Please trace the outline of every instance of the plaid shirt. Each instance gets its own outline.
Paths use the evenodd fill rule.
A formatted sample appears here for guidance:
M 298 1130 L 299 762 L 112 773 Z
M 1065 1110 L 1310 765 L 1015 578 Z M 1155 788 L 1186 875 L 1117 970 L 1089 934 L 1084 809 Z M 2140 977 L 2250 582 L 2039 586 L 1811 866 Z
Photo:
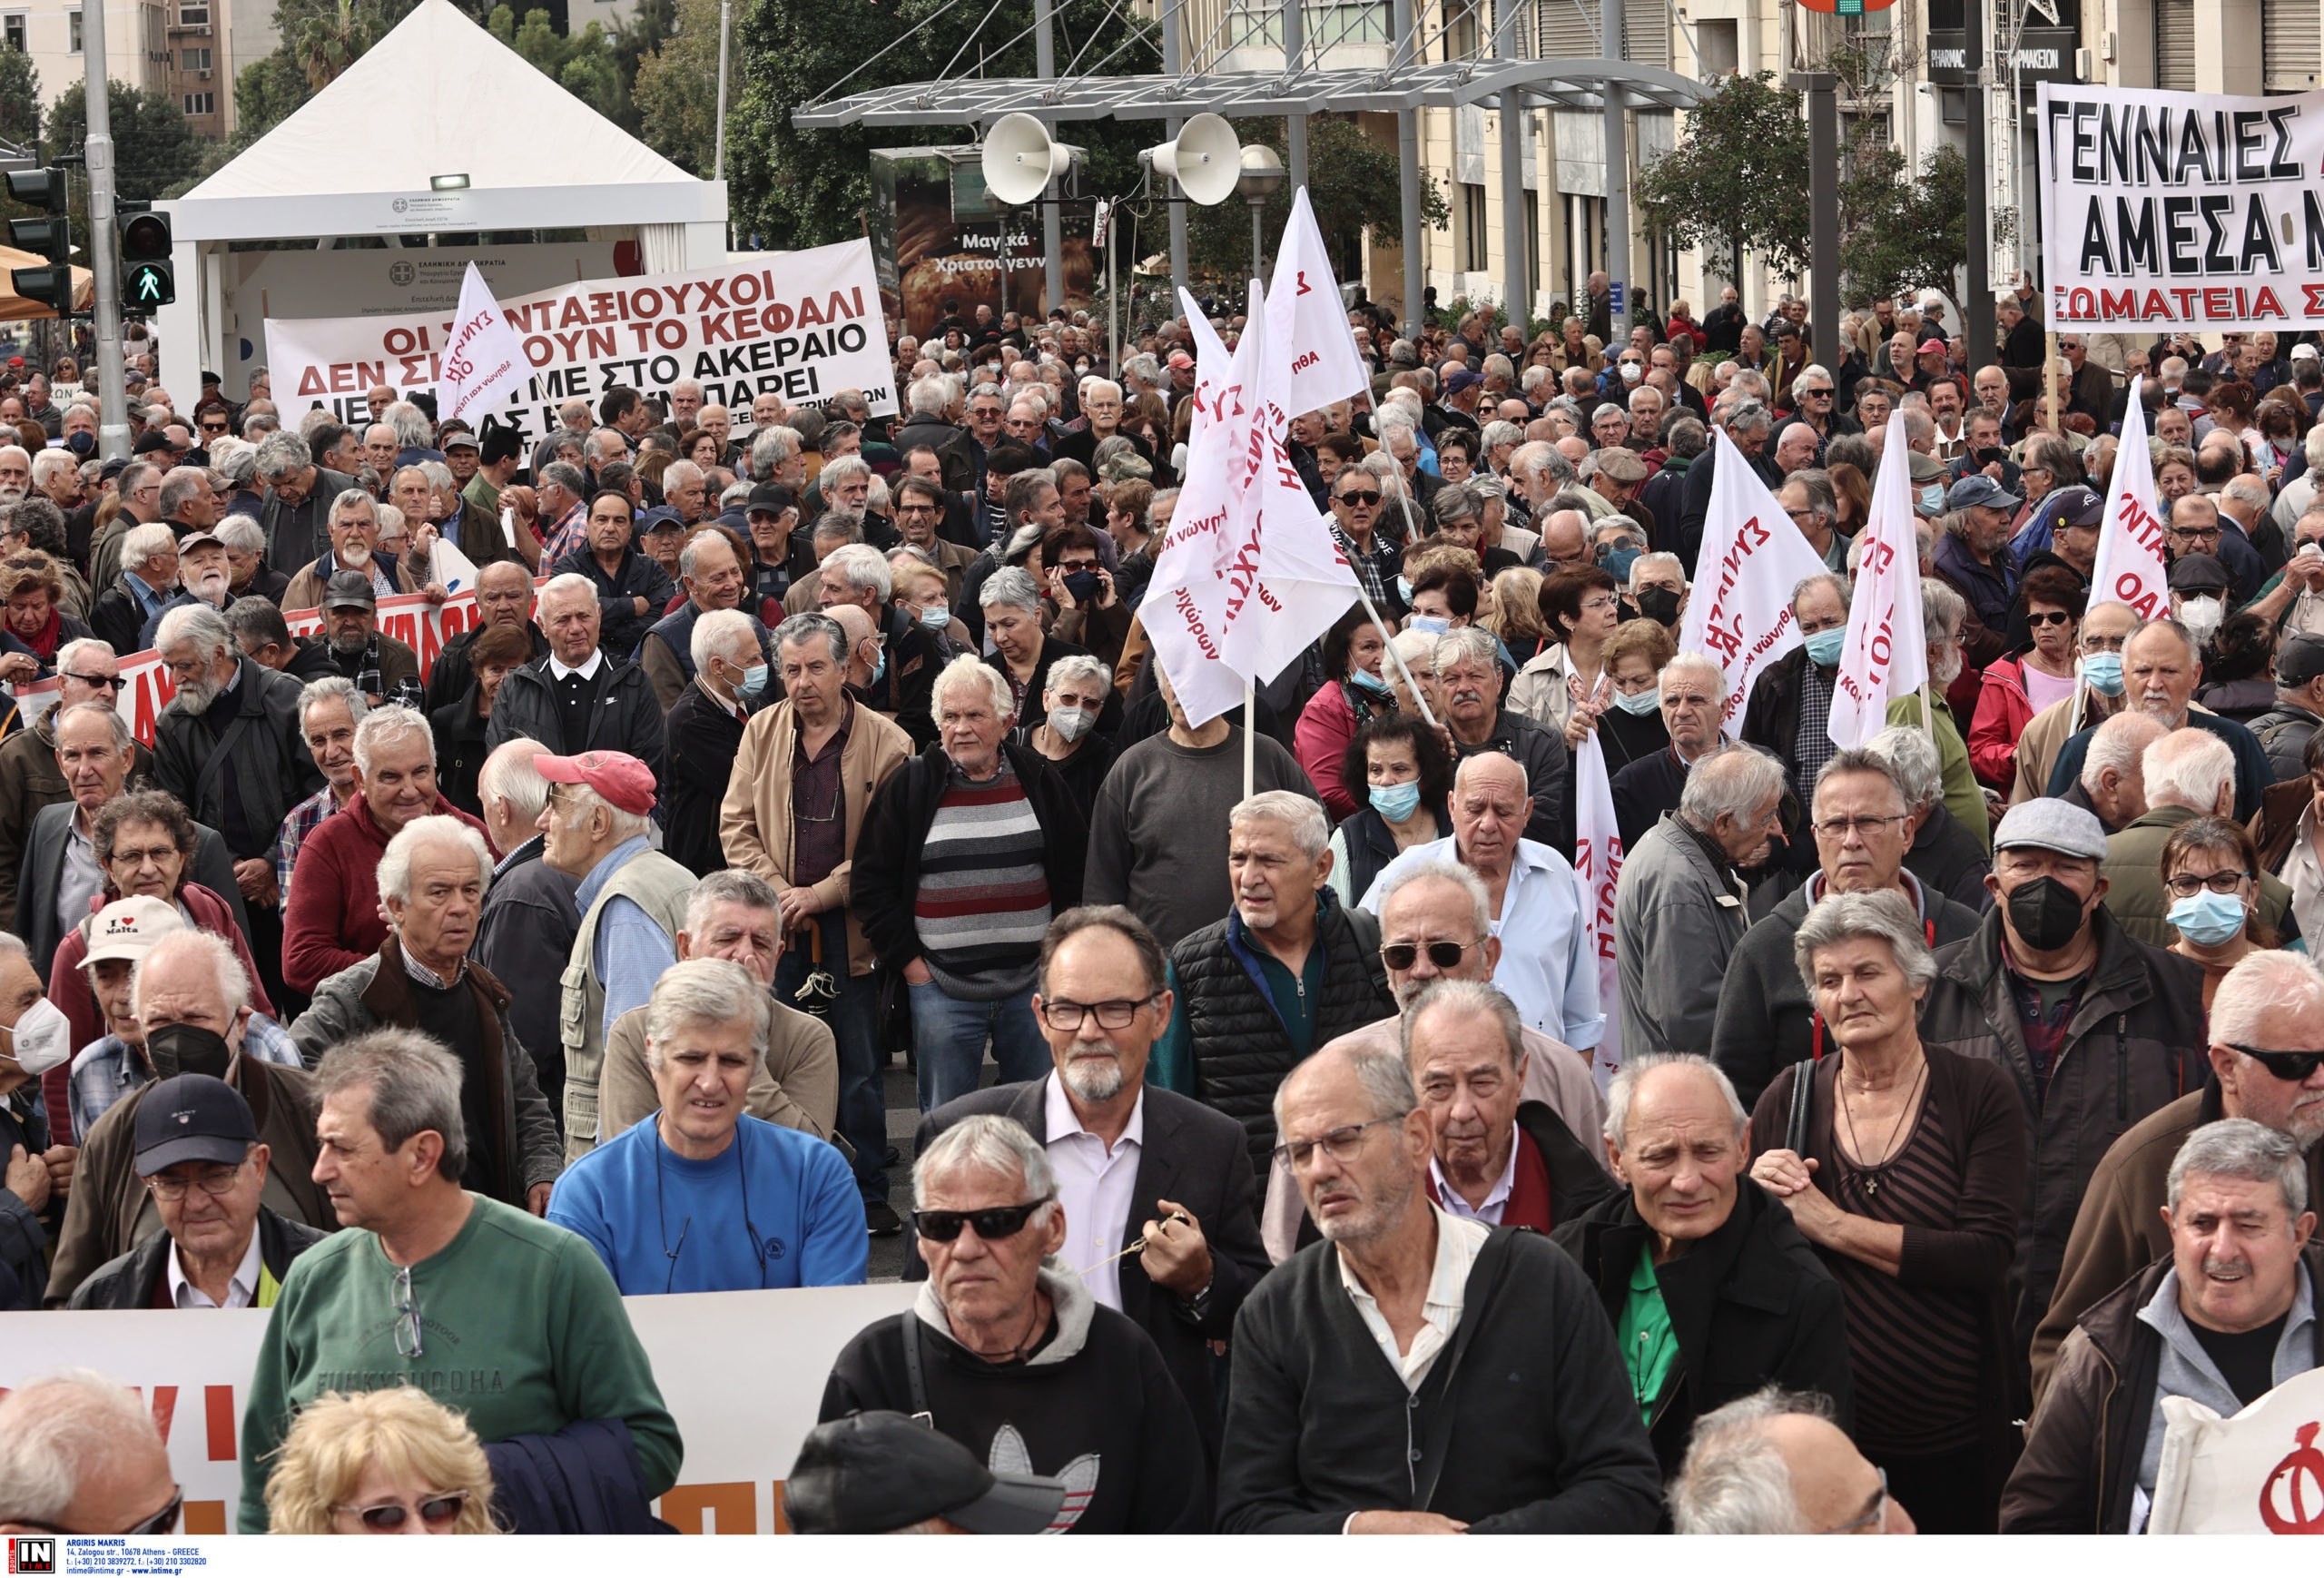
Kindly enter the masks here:
M 587 518 L 586 503 L 578 502 L 556 523 L 543 549 L 542 565 L 552 565 L 587 546 L 586 532 Z
M 118 1037 L 108 1034 L 82 1050 L 72 1063 L 70 1076 L 74 1143 L 82 1144 L 99 1119 L 126 1095 L 153 1080 L 154 1074 Z M 247 1023 L 243 1050 L 260 1062 L 302 1070 L 307 1066 L 295 1041 L 279 1023 L 253 1011 Z
M 1372 550 L 1368 555 L 1334 521 L 1332 530 L 1335 542 L 1363 583 L 1365 592 L 1384 612 L 1403 607 L 1402 600 L 1391 591 L 1403 566 L 1403 548 L 1375 526 Z
M 2046 1014 L 2043 1011 L 2042 985 L 2019 974 L 2008 960 L 2004 944 L 2003 960 L 2035 1080 L 2038 1104 L 2046 1100 L 2047 1089 L 2058 1060 L 2069 1039 L 2069 1029 L 2092 979 L 2090 971 L 2074 981 Z
M 275 845 L 274 859 L 277 871 L 281 909 L 287 914 L 293 864 L 306 837 L 339 807 L 335 791 L 328 784 L 291 809 L 281 823 Z
M 1793 791 L 1804 805 L 1811 804 L 1817 775 L 1837 750 L 1827 733 L 1836 674 L 1828 677 L 1812 662 L 1803 662 L 1800 687 L 1798 727 L 1790 754 Z

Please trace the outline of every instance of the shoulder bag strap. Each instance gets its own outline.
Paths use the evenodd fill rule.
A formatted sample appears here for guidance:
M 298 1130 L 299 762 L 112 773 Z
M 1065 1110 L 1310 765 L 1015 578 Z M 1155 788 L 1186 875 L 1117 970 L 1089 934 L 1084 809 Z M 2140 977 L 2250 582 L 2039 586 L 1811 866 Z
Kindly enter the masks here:
M 921 1324 L 912 1311 L 908 1309 L 901 1315 L 901 1327 L 911 1419 L 924 1426 L 933 1429 L 932 1415 L 928 1408 L 921 1348 Z
M 1804 1158 L 1807 1150 L 1808 1130 L 1813 1103 L 1813 1082 L 1817 1066 L 1816 1060 L 1801 1060 L 1792 1067 L 1795 1082 L 1791 1094 L 1786 1134 L 1786 1148 Z

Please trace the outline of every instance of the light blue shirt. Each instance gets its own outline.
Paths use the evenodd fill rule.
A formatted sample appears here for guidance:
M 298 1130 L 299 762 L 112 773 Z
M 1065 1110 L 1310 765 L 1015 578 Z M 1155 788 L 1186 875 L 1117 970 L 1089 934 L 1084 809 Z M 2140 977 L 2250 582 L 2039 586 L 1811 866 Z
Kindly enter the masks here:
M 605 988 L 605 1011 L 599 1035 L 608 1038 L 614 1021 L 630 1009 L 646 1004 L 661 974 L 675 962 L 675 941 L 638 904 L 624 896 L 612 899 L 599 918 L 592 952 L 592 969 Z M 641 834 L 614 847 L 576 888 L 576 909 L 585 916 L 605 888 L 625 863 L 649 847 L 649 838 Z
M 1590 957 L 1581 912 L 1581 893 L 1573 868 L 1557 851 L 1530 839 L 1518 840 L 1500 914 L 1489 930 L 1502 946 L 1492 981 L 1512 1000 L 1524 1023 L 1581 1051 L 1595 1048 L 1603 1037 L 1605 1018 L 1600 1007 L 1596 961 Z M 1410 849 L 1382 871 L 1359 906 L 1377 915 L 1384 889 L 1414 864 L 1433 860 L 1459 864 L 1454 838 L 1447 837 Z

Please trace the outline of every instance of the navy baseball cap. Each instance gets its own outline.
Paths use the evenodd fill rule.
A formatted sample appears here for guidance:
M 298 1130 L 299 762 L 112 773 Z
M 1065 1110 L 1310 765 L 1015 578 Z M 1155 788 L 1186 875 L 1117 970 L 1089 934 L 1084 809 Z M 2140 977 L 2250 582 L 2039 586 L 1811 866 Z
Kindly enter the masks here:
M 137 1111 L 133 1161 L 137 1177 L 148 1178 L 181 1162 L 240 1163 L 258 1139 L 253 1117 L 242 1095 L 222 1080 L 204 1074 L 182 1074 L 157 1082 L 146 1090 Z

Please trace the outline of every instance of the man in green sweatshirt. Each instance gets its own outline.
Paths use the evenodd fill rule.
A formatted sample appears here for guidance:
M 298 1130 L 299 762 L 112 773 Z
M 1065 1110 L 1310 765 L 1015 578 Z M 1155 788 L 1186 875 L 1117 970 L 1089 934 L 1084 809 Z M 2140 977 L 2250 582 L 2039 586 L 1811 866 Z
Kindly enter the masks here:
M 526 1434 L 555 1434 L 580 1422 L 619 1418 L 629 1427 L 649 1500 L 675 1484 L 683 1445 L 611 1278 L 586 1242 L 568 1231 L 460 1188 L 465 1146 L 459 1062 L 419 1031 L 381 1029 L 327 1052 L 315 1074 L 320 1154 L 315 1171 L 345 1228 L 293 1262 L 262 1343 L 242 1427 L 241 1531 L 266 1531 L 265 1481 L 296 1411 L 321 1394 L 412 1386 L 460 1413 L 487 1445 Z

